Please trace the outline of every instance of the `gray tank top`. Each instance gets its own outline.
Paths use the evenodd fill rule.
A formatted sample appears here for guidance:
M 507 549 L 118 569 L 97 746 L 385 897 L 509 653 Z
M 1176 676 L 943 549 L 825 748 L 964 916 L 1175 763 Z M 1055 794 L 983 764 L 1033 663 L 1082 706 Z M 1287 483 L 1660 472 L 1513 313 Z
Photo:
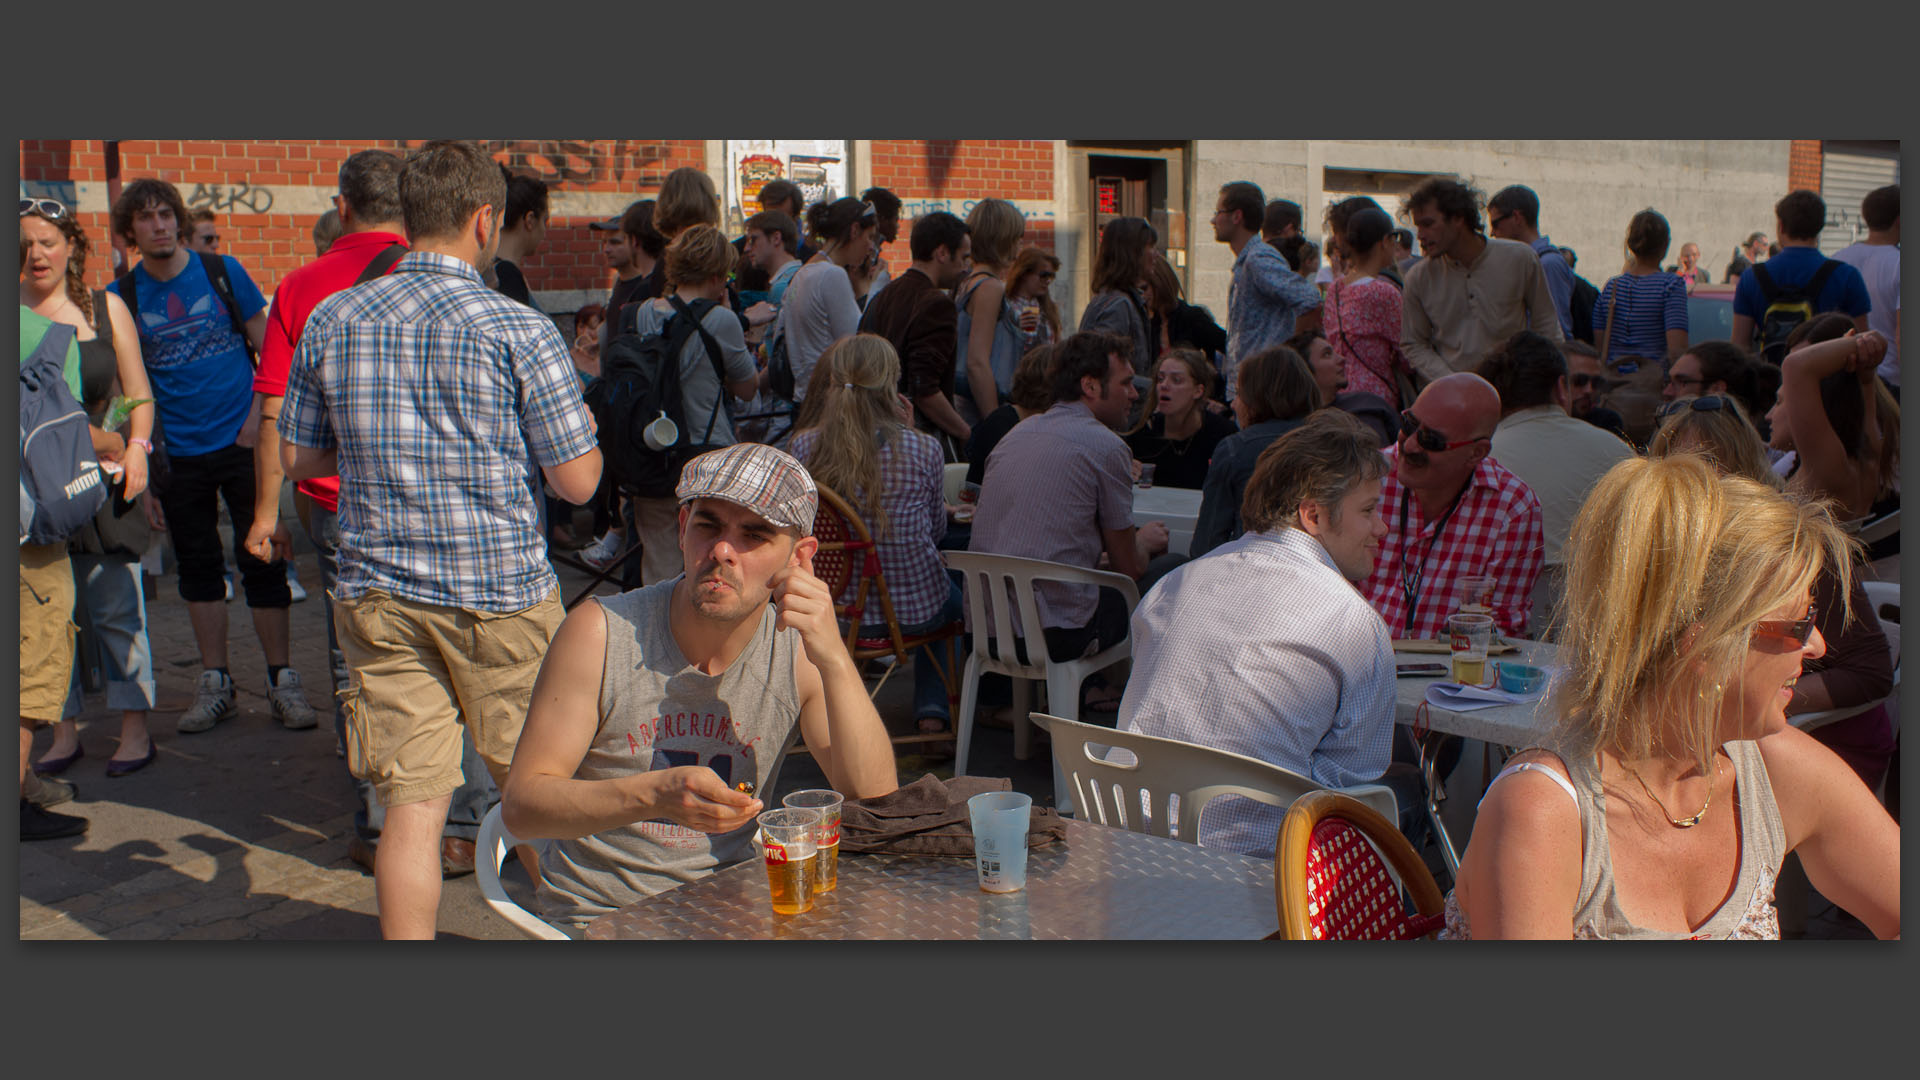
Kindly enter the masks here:
M 691 666 L 671 636 L 667 607 L 678 578 L 598 601 L 605 612 L 608 635 L 599 704 L 600 728 L 574 777 L 585 780 L 611 779 L 643 771 L 690 765 L 710 766 L 729 786 L 751 778 L 764 800 L 770 776 L 799 718 L 799 697 L 794 672 L 800 644 L 797 630 L 776 631 L 774 610 L 767 606 L 752 641 L 725 671 L 714 677 Z M 548 920 L 578 924 L 750 857 L 752 823 L 728 834 L 710 835 L 664 820 L 654 820 L 547 845 L 540 862 L 544 881 L 538 892 L 539 905 Z

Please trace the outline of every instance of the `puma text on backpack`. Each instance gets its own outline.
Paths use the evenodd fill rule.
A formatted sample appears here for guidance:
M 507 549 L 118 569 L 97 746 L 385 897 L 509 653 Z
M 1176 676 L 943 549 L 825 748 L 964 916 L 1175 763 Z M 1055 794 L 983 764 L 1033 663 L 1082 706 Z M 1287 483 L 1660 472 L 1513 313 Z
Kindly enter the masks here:
M 48 329 L 33 353 L 21 365 L 20 414 L 21 418 L 20 473 L 22 518 L 20 543 L 40 545 L 64 542 L 91 520 L 107 498 L 104 477 L 94 454 L 86 413 L 72 393 L 64 377 L 66 352 L 76 333 L 73 326 L 57 323 Z
M 1764 265 L 1756 264 L 1751 267 L 1755 280 L 1761 291 L 1764 308 L 1758 327 L 1759 341 L 1758 355 L 1775 365 L 1782 363 L 1787 350 L 1786 341 L 1794 329 L 1817 314 L 1817 302 L 1829 277 L 1841 264 L 1836 260 L 1829 258 L 1824 260 L 1807 282 L 1799 286 L 1780 286 L 1769 275 Z
M 716 303 L 699 299 L 689 306 L 675 296 L 668 297 L 675 310 L 660 330 L 644 336 L 637 333 L 640 304 L 629 305 L 621 311 L 619 329 L 602 356 L 600 379 L 589 388 L 586 401 L 594 413 L 607 468 L 617 489 L 645 497 L 672 496 L 685 462 L 709 449 L 724 395 L 725 380 L 719 345 L 701 322 Z M 700 433 L 691 431 L 684 410 L 679 359 L 685 345 L 697 332 L 717 377 L 715 404 Z M 661 452 L 645 444 L 642 433 L 664 412 L 678 430 L 678 441 Z

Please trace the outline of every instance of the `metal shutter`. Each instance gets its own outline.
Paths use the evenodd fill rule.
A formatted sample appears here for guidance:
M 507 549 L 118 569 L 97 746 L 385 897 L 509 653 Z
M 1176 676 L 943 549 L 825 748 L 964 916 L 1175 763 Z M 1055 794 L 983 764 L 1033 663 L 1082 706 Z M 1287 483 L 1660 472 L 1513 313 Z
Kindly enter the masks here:
M 1865 195 L 1878 188 L 1899 182 L 1898 145 L 1838 144 L 1830 142 L 1823 145 L 1822 196 L 1827 205 L 1827 219 L 1819 241 L 1819 250 L 1830 255 L 1866 236 L 1866 227 L 1860 215 L 1860 204 Z

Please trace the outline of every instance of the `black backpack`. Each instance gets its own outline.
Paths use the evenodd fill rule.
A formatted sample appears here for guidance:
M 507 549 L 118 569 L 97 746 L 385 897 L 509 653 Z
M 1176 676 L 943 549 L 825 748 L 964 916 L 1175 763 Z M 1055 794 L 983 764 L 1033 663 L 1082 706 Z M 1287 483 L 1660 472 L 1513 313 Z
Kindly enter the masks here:
M 67 385 L 64 372 L 67 351 L 77 332 L 71 325 L 56 323 L 46 331 L 33 353 L 22 362 L 20 377 L 20 435 L 21 543 L 40 545 L 64 542 L 91 521 L 106 499 L 107 487 L 93 449 L 87 415 Z
M 1829 258 L 1824 260 L 1807 282 L 1799 286 L 1780 286 L 1769 275 L 1763 264 L 1756 264 L 1751 267 L 1765 306 L 1758 328 L 1759 346 L 1757 354 L 1774 365 L 1780 365 L 1787 351 L 1786 340 L 1794 329 L 1817 314 L 1817 302 L 1828 279 L 1841 264 L 1836 260 Z
M 1575 274 L 1570 297 L 1569 314 L 1573 338 L 1588 344 L 1595 344 L 1593 316 L 1601 292 L 1590 282 Z
M 607 468 L 617 489 L 643 497 L 671 497 L 686 461 L 708 450 L 725 391 L 725 378 L 719 345 L 701 322 L 716 303 L 699 299 L 690 306 L 670 294 L 674 312 L 659 331 L 643 336 L 637 333 L 639 304 L 629 305 L 621 311 L 619 331 L 609 343 L 601 360 L 601 375 L 585 396 L 597 423 Z M 713 365 L 718 386 L 714 406 L 697 441 L 688 428 L 681 388 L 680 357 L 684 347 L 697 332 Z M 643 431 L 664 412 L 680 431 L 678 441 L 663 451 L 654 451 L 643 442 Z
M 240 312 L 240 308 L 221 256 L 208 256 L 203 253 L 195 252 L 214 290 L 228 311 L 234 329 L 241 339 L 251 364 L 257 372 L 259 359 Z M 121 297 L 129 312 L 137 333 L 139 326 L 139 311 L 133 271 L 130 269 L 117 280 Z

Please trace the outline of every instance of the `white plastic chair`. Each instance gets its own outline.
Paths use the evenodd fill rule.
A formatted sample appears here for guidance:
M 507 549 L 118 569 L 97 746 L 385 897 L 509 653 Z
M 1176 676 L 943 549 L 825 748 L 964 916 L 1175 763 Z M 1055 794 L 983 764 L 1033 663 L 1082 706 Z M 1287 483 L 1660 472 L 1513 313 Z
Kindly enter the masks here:
M 962 677 L 962 695 L 956 721 L 955 776 L 965 776 L 981 678 L 988 671 L 1013 678 L 1018 692 L 1028 680 L 1045 686 L 1047 706 L 1055 714 L 1076 720 L 1082 684 L 1089 676 L 1130 658 L 1130 639 L 1125 637 L 1091 656 L 1064 661 L 1050 661 L 1034 594 L 1034 581 L 1044 581 L 1110 587 L 1123 593 L 1129 615 L 1140 599 L 1137 583 L 1125 574 L 1092 570 L 1041 560 L 978 552 L 944 551 L 947 566 L 963 574 L 973 644 Z M 1029 752 L 1031 733 L 1028 714 L 1017 691 L 1013 719 L 1015 756 L 1024 760 Z M 1073 813 L 1071 790 L 1065 783 L 1055 755 L 1055 808 L 1064 815 Z M 1025 634 L 1026 663 L 1020 661 L 1011 615 L 1016 608 Z M 988 597 L 995 600 L 988 611 Z
M 1893 535 L 1899 531 L 1900 510 L 1896 508 L 1877 519 L 1863 519 L 1849 525 L 1855 529 L 1859 540 L 1865 545 L 1871 545 Z
M 567 935 L 515 903 L 505 891 L 500 876 L 500 869 L 507 855 L 520 843 L 504 826 L 500 807 L 497 803 L 485 815 L 477 837 L 475 867 L 476 877 L 484 900 L 494 912 L 524 934 L 538 940 L 571 940 Z
M 1898 582 L 1864 581 L 1862 585 L 1871 608 L 1883 627 L 1891 654 L 1893 674 L 1892 685 L 1886 697 L 1847 707 L 1799 714 L 1789 718 L 1791 724 L 1804 731 L 1809 731 L 1865 712 L 1894 700 L 1900 685 L 1900 588 Z M 1890 708 L 1889 712 L 1897 735 L 1899 718 L 1897 708 Z
M 1242 754 L 1167 738 L 1121 731 L 1037 712 L 1030 718 L 1050 734 L 1056 767 L 1068 776 L 1082 819 L 1197 844 L 1200 813 L 1211 800 L 1222 795 L 1239 795 L 1285 810 L 1301 796 L 1314 791 L 1336 790 L 1380 812 L 1388 821 L 1398 821 L 1397 802 L 1390 788 L 1376 783 L 1334 790 L 1286 768 Z M 1123 749 L 1127 754 L 1109 754 L 1105 748 Z

